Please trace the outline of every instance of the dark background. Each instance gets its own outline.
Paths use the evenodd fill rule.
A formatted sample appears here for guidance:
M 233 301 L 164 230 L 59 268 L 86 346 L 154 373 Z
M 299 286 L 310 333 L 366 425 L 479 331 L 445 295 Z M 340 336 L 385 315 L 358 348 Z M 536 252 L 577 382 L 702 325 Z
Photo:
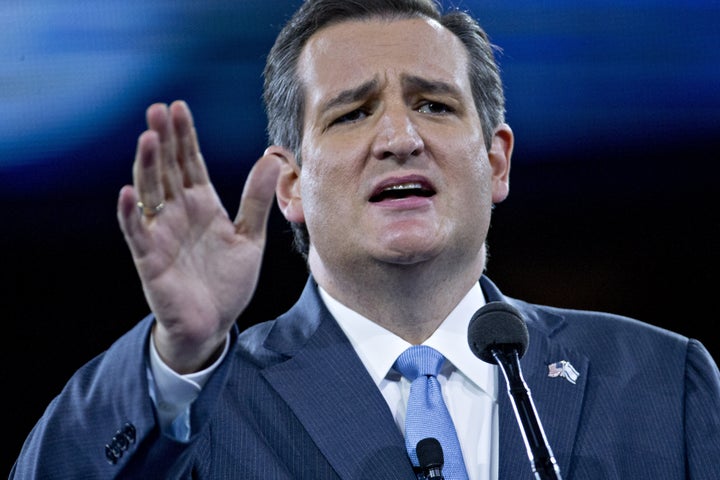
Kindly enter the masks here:
M 48 404 L 77 368 L 99 353 L 149 312 L 115 216 L 117 193 L 129 181 L 137 135 L 144 129 L 144 110 L 151 102 L 185 98 L 193 110 L 209 171 L 230 214 L 234 216 L 246 173 L 265 147 L 265 119 L 260 102 L 262 64 L 277 31 L 299 1 L 179 1 L 129 0 L 122 2 L 9 1 L 0 6 L 0 188 L 2 285 L 0 303 L 4 327 L 3 371 L 5 406 L 3 465 L 9 469 L 27 434 Z M 511 2 L 455 1 L 476 15 L 503 52 L 499 56 L 508 96 L 508 120 L 516 134 L 510 198 L 496 208 L 490 234 L 489 276 L 509 295 L 558 306 L 604 310 L 631 316 L 703 341 L 717 360 L 720 355 L 712 304 L 718 285 L 716 184 L 720 127 L 720 54 L 717 48 L 720 7 L 715 1 L 659 1 Z M 276 316 L 293 303 L 307 278 L 302 260 L 292 252 L 290 231 L 276 209 L 271 219 L 269 241 L 258 293 L 241 321 L 246 324 Z

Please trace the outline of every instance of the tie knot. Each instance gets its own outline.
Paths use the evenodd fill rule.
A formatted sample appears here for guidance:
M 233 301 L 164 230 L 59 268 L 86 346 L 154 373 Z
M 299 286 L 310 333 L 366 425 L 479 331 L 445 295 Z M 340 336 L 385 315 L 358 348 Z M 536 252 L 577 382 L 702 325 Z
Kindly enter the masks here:
M 396 361 L 395 365 L 402 375 L 412 382 L 420 375 L 425 375 L 436 376 L 440 370 L 445 359 L 443 355 L 439 352 L 430 347 L 422 345 L 417 345 L 409 348 L 402 353 Z

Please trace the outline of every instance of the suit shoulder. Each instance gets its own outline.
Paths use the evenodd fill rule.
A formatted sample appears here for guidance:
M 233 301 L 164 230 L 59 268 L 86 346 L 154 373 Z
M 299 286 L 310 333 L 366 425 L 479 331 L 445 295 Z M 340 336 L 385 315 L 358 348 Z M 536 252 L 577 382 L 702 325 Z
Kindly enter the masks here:
M 684 357 L 692 339 L 681 334 L 648 322 L 622 315 L 607 312 L 566 308 L 534 304 L 521 301 L 514 301 L 524 314 L 529 328 L 538 330 L 548 336 L 566 342 L 591 348 L 596 348 L 603 351 L 620 352 L 624 350 L 653 352 L 676 355 Z
M 235 351 L 236 355 L 243 359 L 260 367 L 263 367 L 283 360 L 285 357 L 273 351 L 266 346 L 266 341 L 277 320 L 268 320 L 253 325 L 241 331 L 238 335 L 235 342 Z

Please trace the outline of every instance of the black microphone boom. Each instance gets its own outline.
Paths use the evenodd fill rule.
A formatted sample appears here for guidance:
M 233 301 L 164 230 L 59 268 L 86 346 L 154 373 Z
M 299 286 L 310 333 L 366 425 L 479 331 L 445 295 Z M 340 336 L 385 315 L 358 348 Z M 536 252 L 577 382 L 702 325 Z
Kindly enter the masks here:
M 442 447 L 439 441 L 435 438 L 431 437 L 427 437 L 419 441 L 416 446 L 416 451 L 419 463 L 423 475 L 426 480 L 443 480 L 442 469 L 444 462 L 444 457 Z
M 468 341 L 471 349 L 476 356 L 485 362 L 498 365 L 506 380 L 508 391 L 525 444 L 535 478 L 539 480 L 561 480 L 560 471 L 547 440 L 531 397 L 529 389 L 523 378 L 519 360 L 526 352 L 529 342 L 529 335 L 524 321 L 519 311 L 507 302 L 490 302 L 481 308 L 473 315 L 468 328 Z

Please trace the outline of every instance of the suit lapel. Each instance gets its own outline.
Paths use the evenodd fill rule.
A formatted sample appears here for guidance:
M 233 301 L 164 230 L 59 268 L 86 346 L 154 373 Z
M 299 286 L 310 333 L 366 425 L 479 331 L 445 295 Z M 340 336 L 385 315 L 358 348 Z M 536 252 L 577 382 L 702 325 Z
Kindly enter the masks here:
M 546 337 L 536 333 L 529 326 L 530 336 L 530 347 L 521 361 L 524 377 L 534 403 L 550 447 L 560 467 L 562 473 L 568 470 L 576 433 L 579 423 L 588 370 L 588 361 L 586 357 L 566 350 L 550 341 Z M 500 434 L 501 478 L 530 478 L 531 467 L 509 397 L 506 389 L 499 401 L 500 417 Z M 549 377 L 548 365 L 561 360 L 570 361 L 575 369 L 580 373 L 575 384 L 562 377 Z M 524 457 L 523 461 L 518 460 Z
M 265 347 L 289 357 L 287 361 L 265 368 L 263 375 L 289 405 L 340 477 L 345 478 L 415 478 L 404 447 L 404 440 L 385 401 L 346 337 L 321 301 L 314 281 L 310 278 L 301 298 L 289 312 L 278 319 L 266 342 Z M 565 348 L 552 338 L 564 327 L 565 319 L 550 312 L 503 296 L 489 280 L 483 277 L 481 283 L 488 301 L 501 300 L 514 304 L 525 317 L 530 335 L 529 347 L 521 362 L 525 381 L 529 389 L 550 446 L 563 474 L 567 472 L 580 417 L 588 370 L 588 359 L 583 355 Z M 502 378 L 499 399 L 500 479 L 532 479 L 529 458 Z M 548 364 L 562 360 L 570 361 L 580 374 L 574 384 L 561 377 L 548 377 Z
M 499 291 L 488 279 L 482 278 L 481 283 L 488 301 L 500 300 L 513 304 L 524 315 L 530 336 L 528 349 L 520 362 L 524 377 L 550 447 L 560 468 L 561 474 L 567 475 L 582 407 L 589 368 L 589 360 L 584 354 L 566 348 L 553 338 L 566 326 L 564 318 L 549 311 L 505 297 Z M 499 479 L 532 479 L 531 466 L 504 380 L 500 374 L 499 412 L 500 458 Z M 562 377 L 550 377 L 548 365 L 562 360 L 569 361 L 579 373 L 575 384 Z
M 265 369 L 262 374 L 278 393 L 286 401 L 341 478 L 415 478 L 405 450 L 403 437 L 396 425 L 387 404 L 346 337 L 320 300 L 317 290 L 311 279 L 296 307 L 279 319 L 266 344 L 267 347 L 290 356 L 288 360 Z

